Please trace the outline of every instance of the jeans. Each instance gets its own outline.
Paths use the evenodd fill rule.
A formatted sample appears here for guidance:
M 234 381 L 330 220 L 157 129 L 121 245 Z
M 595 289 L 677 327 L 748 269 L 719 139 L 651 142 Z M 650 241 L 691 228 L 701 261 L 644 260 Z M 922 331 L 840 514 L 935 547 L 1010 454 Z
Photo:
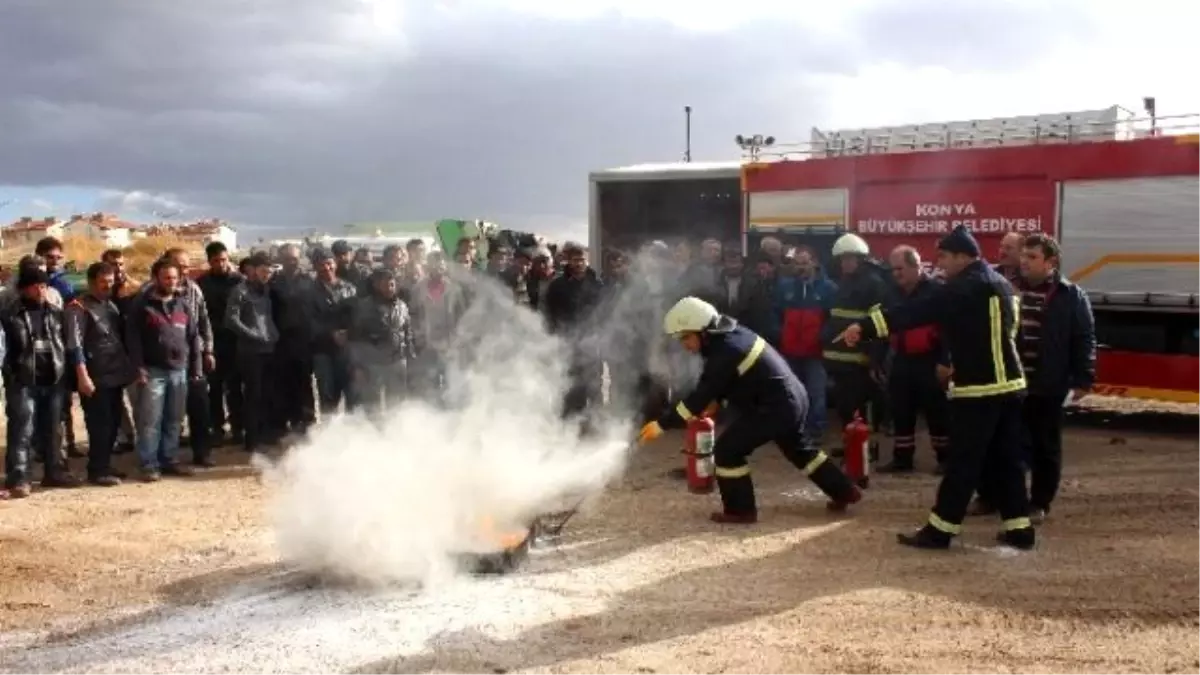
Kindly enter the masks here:
M 809 442 L 818 446 L 823 444 L 827 423 L 827 376 L 822 357 L 812 358 L 788 358 L 789 363 L 794 373 L 804 386 L 809 398 L 809 408 L 805 425 L 805 435 Z
M 331 353 L 314 353 L 313 358 L 313 370 L 316 378 L 319 400 L 319 408 L 322 416 L 330 416 L 336 413 L 337 409 L 343 398 L 347 399 L 347 409 L 352 407 L 352 393 L 350 389 L 351 369 L 348 357 L 342 349 Z
M 146 383 L 135 387 L 138 391 L 135 404 L 135 417 L 137 429 L 137 448 L 140 464 L 144 471 L 156 471 L 176 463 L 183 420 L 187 405 L 188 379 L 186 370 L 170 370 L 159 368 L 147 368 L 148 377 Z
M 87 467 L 88 477 L 92 479 L 100 478 L 111 474 L 111 456 L 116 443 L 121 421 L 125 390 L 121 387 L 97 387 L 91 396 L 80 396 L 88 437 L 88 462 Z
M 29 467 L 32 451 L 37 450 L 44 458 L 45 477 L 53 477 L 65 472 L 65 467 L 59 457 L 59 451 L 63 404 L 66 391 L 64 383 L 42 386 L 26 386 L 7 382 L 5 387 L 6 413 L 8 419 L 5 460 L 6 484 L 11 487 L 31 482 Z

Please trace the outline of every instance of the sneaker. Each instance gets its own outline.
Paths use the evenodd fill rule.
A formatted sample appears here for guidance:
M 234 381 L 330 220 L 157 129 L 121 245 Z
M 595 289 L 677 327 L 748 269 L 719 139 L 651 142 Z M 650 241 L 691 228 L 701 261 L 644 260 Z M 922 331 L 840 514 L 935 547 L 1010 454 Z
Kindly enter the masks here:
M 20 499 L 28 497 L 32 492 L 32 486 L 28 483 L 21 483 L 7 488 L 7 499 Z
M 114 475 L 109 474 L 107 475 L 93 476 L 88 478 L 88 483 L 96 486 L 105 487 L 113 487 L 121 485 L 122 480 Z
M 205 457 L 193 460 L 193 465 L 197 467 L 208 468 L 212 468 L 217 466 L 217 462 L 210 457 Z
M 156 469 L 152 470 L 142 470 L 140 474 L 140 481 L 148 483 L 157 482 L 161 480 L 162 476 L 161 472 Z

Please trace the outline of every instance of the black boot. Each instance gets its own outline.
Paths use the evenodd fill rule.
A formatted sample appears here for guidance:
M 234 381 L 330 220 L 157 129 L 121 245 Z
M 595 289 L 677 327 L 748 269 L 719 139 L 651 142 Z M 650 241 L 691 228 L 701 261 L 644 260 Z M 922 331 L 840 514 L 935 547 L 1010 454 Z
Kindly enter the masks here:
M 830 498 L 827 508 L 833 511 L 845 511 L 849 505 L 859 502 L 862 497 L 862 492 L 835 463 L 826 458 L 809 473 L 810 480 Z
M 1033 549 L 1036 543 L 1035 530 L 1033 527 L 1024 527 L 1024 528 L 1002 531 L 996 534 L 996 539 L 998 543 L 1022 550 L 1028 551 Z
M 912 473 L 914 469 L 913 455 L 911 453 L 899 452 L 894 452 L 890 462 L 876 468 L 876 471 L 880 473 Z
M 721 497 L 723 507 L 723 511 L 712 514 L 711 519 L 715 522 L 737 524 L 749 524 L 757 521 L 757 512 L 756 499 L 752 479 L 747 475 L 732 478 L 718 476 L 716 480 Z
M 949 548 L 952 536 L 929 525 L 926 525 L 920 529 L 910 534 L 906 533 L 898 534 L 897 539 L 900 544 L 911 547 L 921 549 L 944 550 Z

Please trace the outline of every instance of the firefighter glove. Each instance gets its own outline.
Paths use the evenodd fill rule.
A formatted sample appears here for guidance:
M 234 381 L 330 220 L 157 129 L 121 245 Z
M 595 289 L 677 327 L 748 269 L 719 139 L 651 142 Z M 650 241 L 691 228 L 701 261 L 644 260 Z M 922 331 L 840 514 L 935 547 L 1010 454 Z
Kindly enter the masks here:
M 639 434 L 638 439 L 638 443 L 643 444 L 655 440 L 662 436 L 664 431 L 660 424 L 655 420 L 644 425 Z

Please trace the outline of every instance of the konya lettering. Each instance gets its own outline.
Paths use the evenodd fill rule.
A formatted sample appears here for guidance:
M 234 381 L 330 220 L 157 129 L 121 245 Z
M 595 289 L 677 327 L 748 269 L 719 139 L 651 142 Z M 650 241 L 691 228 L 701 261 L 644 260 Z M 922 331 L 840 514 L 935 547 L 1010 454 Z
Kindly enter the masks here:
M 974 203 L 955 204 L 916 204 L 912 218 L 886 219 L 867 218 L 857 220 L 857 232 L 867 234 L 944 234 L 961 225 L 974 233 L 989 234 L 1014 232 L 1030 233 L 1043 231 L 1041 216 L 1035 216 L 1023 218 L 1005 217 L 979 217 Z

